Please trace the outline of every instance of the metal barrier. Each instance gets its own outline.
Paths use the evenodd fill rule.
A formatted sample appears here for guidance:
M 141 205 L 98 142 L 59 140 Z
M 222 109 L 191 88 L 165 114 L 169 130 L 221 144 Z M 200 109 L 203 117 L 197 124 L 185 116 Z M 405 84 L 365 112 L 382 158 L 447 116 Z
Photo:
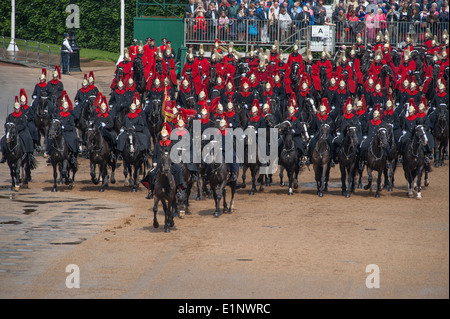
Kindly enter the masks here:
M 312 26 L 306 25 L 299 21 L 276 21 L 252 19 L 228 19 L 224 20 L 216 19 L 188 18 L 184 20 L 185 30 L 185 46 L 202 44 L 207 45 L 213 45 L 217 37 L 222 45 L 232 42 L 237 46 L 244 46 L 247 53 L 250 45 L 271 46 L 277 40 L 281 49 L 288 51 L 294 44 L 297 39 L 301 48 L 309 47 L 313 51 L 320 51 L 326 42 L 329 52 L 334 52 L 336 48 L 343 45 L 350 46 L 356 44 L 356 37 L 359 32 L 362 37 L 364 45 L 375 43 L 378 32 L 382 30 L 384 42 L 384 34 L 388 33 L 391 46 L 400 47 L 404 46 L 406 38 L 409 34 L 415 46 L 425 42 L 425 32 L 430 29 L 432 36 L 436 35 L 439 43 L 442 43 L 443 30 L 450 28 L 448 22 L 441 22 L 432 24 L 425 22 L 403 22 L 349 21 L 339 22 L 330 27 L 333 36 L 326 38 L 312 37 Z
M 425 34 L 429 28 L 433 39 L 435 35 L 439 43 L 442 44 L 443 40 L 442 39 L 443 31 L 449 29 L 449 22 L 440 22 L 432 24 L 425 22 L 388 22 L 366 21 L 357 21 L 355 22 L 349 21 L 335 23 L 336 32 L 335 45 L 338 46 L 344 45 L 349 46 L 356 44 L 356 37 L 359 32 L 363 40 L 364 45 L 376 43 L 376 37 L 380 30 L 383 35 L 383 43 L 385 34 L 389 34 L 389 43 L 395 47 L 403 47 L 408 36 L 411 38 L 413 45 L 420 45 L 426 41 Z
M 250 45 L 271 46 L 277 40 L 280 47 L 285 50 L 293 46 L 297 39 L 301 47 L 306 46 L 308 38 L 307 35 L 307 27 L 298 21 L 292 21 L 245 19 L 215 19 L 187 18 L 184 20 L 185 32 L 185 46 L 202 44 L 207 45 L 213 45 L 217 37 L 221 44 L 227 45 L 231 42 L 237 46 L 245 46 L 248 52 Z
M 52 68 L 56 65 L 60 65 L 60 47 L 46 44 L 36 41 L 32 41 L 20 39 L 15 39 L 12 46 L 12 50 L 8 51 L 12 38 L 3 36 L 0 39 L 1 43 L 0 50 L 0 60 L 28 64 L 41 67 Z M 17 46 L 18 50 L 15 50 Z

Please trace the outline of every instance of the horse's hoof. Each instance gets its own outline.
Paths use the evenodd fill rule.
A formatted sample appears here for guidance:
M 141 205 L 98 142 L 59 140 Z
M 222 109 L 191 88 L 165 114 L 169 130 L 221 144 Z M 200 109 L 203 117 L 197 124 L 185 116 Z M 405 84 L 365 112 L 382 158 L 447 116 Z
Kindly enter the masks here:
M 318 196 L 321 197 L 323 197 L 323 192 L 318 192 Z
M 104 192 L 106 190 L 104 188 L 100 188 L 99 191 L 100 192 Z
M 169 233 L 170 231 L 170 227 L 166 226 L 165 225 L 164 231 L 165 233 Z
M 137 191 L 136 188 L 133 187 L 132 190 L 133 194 L 134 193 Z
M 362 184 L 358 184 L 357 187 L 358 189 L 362 189 L 363 188 Z
M 420 193 L 418 193 L 416 197 L 417 200 L 422 200 L 422 197 Z
M 250 191 L 249 195 L 254 195 L 256 193 L 254 191 Z
M 434 168 L 439 168 L 440 164 L 439 166 L 439 163 L 436 162 L 434 166 L 436 167 Z
M 14 191 L 17 192 L 20 190 L 20 186 L 14 186 Z
M 150 199 L 149 200 L 153 198 L 153 195 L 149 194 L 146 196 L 146 199 Z
M 24 184 L 23 183 L 22 188 L 27 189 L 29 188 L 28 184 Z
M 346 199 L 347 198 L 350 198 L 350 194 L 346 193 L 348 194 L 345 194 Z
M 116 179 L 115 178 L 111 178 L 110 182 L 113 184 L 117 183 L 116 182 Z
M 181 210 L 180 210 L 179 214 L 179 218 L 182 219 L 185 217 L 185 211 Z
M 58 183 L 59 185 L 63 185 L 64 184 L 62 180 L 61 179 Z
M 443 162 L 442 161 L 441 166 L 445 166 L 447 165 Z
M 158 222 L 154 222 L 153 225 L 154 228 L 159 228 L 159 223 Z
M 430 181 L 429 180 L 425 180 L 424 186 L 428 187 L 430 185 Z
M 242 185 L 241 183 L 241 188 L 244 189 L 246 188 L 246 184 L 244 182 Z
M 65 181 L 65 185 L 68 185 L 72 183 L 71 179 L 66 179 Z
M 51 191 L 52 192 L 57 192 L 57 188 L 55 187 L 53 187 Z
M 378 193 L 376 193 L 375 198 L 380 198 L 380 194 Z
M 188 215 L 192 215 L 192 213 L 188 207 L 185 211 L 185 214 Z
M 388 192 L 392 192 L 393 190 L 392 186 L 391 188 L 390 186 L 388 189 Z
M 213 215 L 215 216 L 213 217 L 219 217 L 221 215 L 220 211 L 215 211 Z
M 410 198 L 414 198 L 414 194 L 412 193 L 407 193 L 407 196 Z
M 201 199 L 200 195 L 199 197 L 198 195 L 196 198 L 196 201 L 200 201 Z
M 365 185 L 364 188 L 364 190 L 367 190 L 371 187 L 369 185 Z

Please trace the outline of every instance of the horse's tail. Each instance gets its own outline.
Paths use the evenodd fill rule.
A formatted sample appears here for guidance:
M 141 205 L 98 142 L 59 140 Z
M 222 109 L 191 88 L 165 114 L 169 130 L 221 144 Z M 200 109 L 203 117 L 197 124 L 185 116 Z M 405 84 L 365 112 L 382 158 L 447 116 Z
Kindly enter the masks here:
M 36 159 L 33 155 L 30 154 L 28 157 L 28 162 L 31 170 L 33 170 L 37 168 L 38 164 L 38 163 Z

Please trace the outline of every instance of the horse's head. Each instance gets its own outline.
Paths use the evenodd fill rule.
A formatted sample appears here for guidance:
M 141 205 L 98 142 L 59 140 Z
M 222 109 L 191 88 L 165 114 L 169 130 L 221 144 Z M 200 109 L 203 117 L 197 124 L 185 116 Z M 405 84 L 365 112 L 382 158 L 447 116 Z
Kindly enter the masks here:
M 126 128 L 125 131 L 127 137 L 126 140 L 126 146 L 130 152 L 131 153 L 133 154 L 136 150 L 136 132 L 134 128 L 130 127 L 131 128 Z
M 48 133 L 48 137 L 51 139 L 55 139 L 57 136 L 61 135 L 62 131 L 62 125 L 60 120 L 55 118 L 55 120 L 54 118 L 50 124 L 50 125 Z
M 322 139 L 327 139 L 331 129 L 330 125 L 326 123 L 322 123 L 320 129 L 319 138 Z
M 17 137 L 17 130 L 15 124 L 11 122 L 7 122 L 5 125 L 5 129 L 6 143 L 9 144 L 15 141 Z
M 98 149 L 100 146 L 102 137 L 100 131 L 98 127 L 94 125 L 92 121 L 90 121 L 87 128 L 85 133 L 86 143 L 88 150 L 92 150 L 92 149 L 97 147 Z
M 274 114 L 269 113 L 267 114 L 266 114 L 264 118 L 266 126 L 269 128 L 274 128 L 276 124 L 276 121 L 274 116 L 272 115 Z
M 349 140 L 351 145 L 356 147 L 357 145 L 358 147 L 358 142 L 357 131 L 355 126 L 347 126 L 346 130 L 345 131 L 345 135 Z
M 309 141 L 310 137 L 308 132 L 308 128 L 306 122 L 301 122 L 300 124 L 302 140 L 306 143 Z
M 152 100 L 152 116 L 156 117 L 157 116 L 160 114 L 161 114 L 161 110 L 162 102 L 160 99 L 156 99 Z
M 420 125 L 416 126 L 414 134 L 414 139 L 418 140 L 420 144 L 421 145 L 425 145 L 428 143 L 428 139 L 425 132 L 423 125 Z
M 196 103 L 195 98 L 193 95 L 190 95 L 186 97 L 186 103 L 188 108 L 192 109 L 194 108 Z
M 276 125 L 275 127 L 279 129 L 278 130 L 279 134 L 285 136 L 283 135 L 292 134 L 291 127 L 292 125 L 290 121 L 286 120 L 282 122 L 281 123 Z
M 290 79 L 294 81 L 294 83 L 297 78 L 298 80 L 299 75 L 299 64 L 297 62 L 293 62 L 291 65 L 291 68 Z
M 376 138 L 378 145 L 382 148 L 384 148 L 388 146 L 388 136 L 387 129 L 383 127 L 377 130 Z
M 393 70 L 386 64 L 384 64 L 381 69 L 381 75 L 383 78 L 390 77 L 393 75 Z
M 171 165 L 170 153 L 168 152 L 164 152 L 161 156 L 161 163 L 160 168 L 162 173 L 167 176 L 168 175 L 170 171 Z

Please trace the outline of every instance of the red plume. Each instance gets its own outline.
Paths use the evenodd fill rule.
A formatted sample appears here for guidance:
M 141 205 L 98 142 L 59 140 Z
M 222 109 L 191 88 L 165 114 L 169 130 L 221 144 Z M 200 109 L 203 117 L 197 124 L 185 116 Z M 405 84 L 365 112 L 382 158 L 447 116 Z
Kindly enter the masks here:
M 216 97 L 215 99 L 210 102 L 209 109 L 209 113 L 213 114 L 214 113 L 215 113 L 219 104 L 220 98 L 221 97 Z

